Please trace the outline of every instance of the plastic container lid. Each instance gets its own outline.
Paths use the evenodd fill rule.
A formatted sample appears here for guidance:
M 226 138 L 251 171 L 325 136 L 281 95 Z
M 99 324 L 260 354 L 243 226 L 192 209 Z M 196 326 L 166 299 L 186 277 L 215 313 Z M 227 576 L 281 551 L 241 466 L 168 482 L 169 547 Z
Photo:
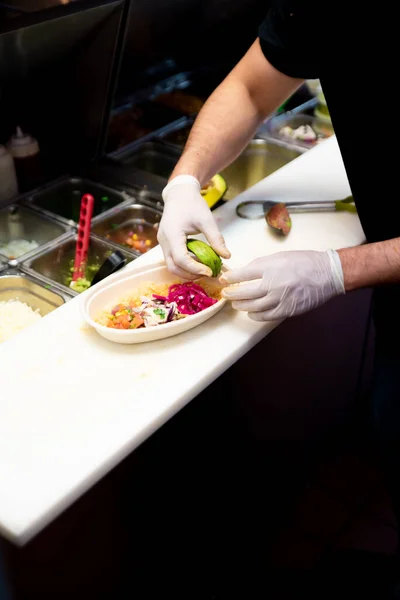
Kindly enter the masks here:
M 23 133 L 20 127 L 17 127 L 16 133 L 9 139 L 8 147 L 11 153 L 14 158 L 24 158 L 38 154 L 40 150 L 39 145 L 37 140 L 28 134 Z

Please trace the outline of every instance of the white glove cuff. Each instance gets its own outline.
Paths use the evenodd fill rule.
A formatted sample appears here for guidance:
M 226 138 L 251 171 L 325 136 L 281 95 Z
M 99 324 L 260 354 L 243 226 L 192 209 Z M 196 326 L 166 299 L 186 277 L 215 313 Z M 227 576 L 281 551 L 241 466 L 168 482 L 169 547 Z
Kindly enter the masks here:
M 340 258 L 338 253 L 332 249 L 328 249 L 327 253 L 330 263 L 333 280 L 336 290 L 338 295 L 345 294 L 344 278 L 342 266 Z
M 162 191 L 162 197 L 165 203 L 168 196 L 169 191 L 174 187 L 178 185 L 185 184 L 191 184 L 196 186 L 199 192 L 201 188 L 199 181 L 193 176 L 189 175 L 178 175 L 171 180 Z

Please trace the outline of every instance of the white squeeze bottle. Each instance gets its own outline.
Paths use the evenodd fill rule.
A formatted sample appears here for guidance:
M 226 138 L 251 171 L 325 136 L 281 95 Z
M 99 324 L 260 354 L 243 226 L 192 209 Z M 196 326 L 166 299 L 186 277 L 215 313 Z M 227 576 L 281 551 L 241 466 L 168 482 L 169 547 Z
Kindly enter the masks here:
M 0 204 L 9 200 L 18 194 L 18 187 L 16 173 L 13 158 L 4 145 L 0 145 Z
M 20 191 L 23 193 L 37 186 L 41 179 L 40 151 L 38 141 L 30 135 L 23 132 L 18 126 L 16 132 L 10 139 L 8 143 L 8 148 L 14 159 L 15 168 Z

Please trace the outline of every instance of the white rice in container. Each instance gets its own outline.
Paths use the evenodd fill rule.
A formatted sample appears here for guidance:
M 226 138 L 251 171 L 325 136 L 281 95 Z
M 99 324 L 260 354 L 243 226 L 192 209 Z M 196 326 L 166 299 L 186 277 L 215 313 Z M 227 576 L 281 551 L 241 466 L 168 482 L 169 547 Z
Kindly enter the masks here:
M 8 339 L 31 324 L 42 318 L 38 310 L 34 310 L 27 304 L 17 300 L 0 301 L 0 344 Z

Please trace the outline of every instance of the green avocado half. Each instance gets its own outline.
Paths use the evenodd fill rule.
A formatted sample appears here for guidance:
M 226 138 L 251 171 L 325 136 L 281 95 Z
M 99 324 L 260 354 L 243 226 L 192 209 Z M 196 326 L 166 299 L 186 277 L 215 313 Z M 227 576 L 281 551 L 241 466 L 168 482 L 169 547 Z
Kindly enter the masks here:
M 195 255 L 198 261 L 202 263 L 211 269 L 213 277 L 217 277 L 221 272 L 222 264 L 222 260 L 218 254 L 212 249 L 210 245 L 200 240 L 192 239 L 187 239 L 187 247 L 190 252 Z

